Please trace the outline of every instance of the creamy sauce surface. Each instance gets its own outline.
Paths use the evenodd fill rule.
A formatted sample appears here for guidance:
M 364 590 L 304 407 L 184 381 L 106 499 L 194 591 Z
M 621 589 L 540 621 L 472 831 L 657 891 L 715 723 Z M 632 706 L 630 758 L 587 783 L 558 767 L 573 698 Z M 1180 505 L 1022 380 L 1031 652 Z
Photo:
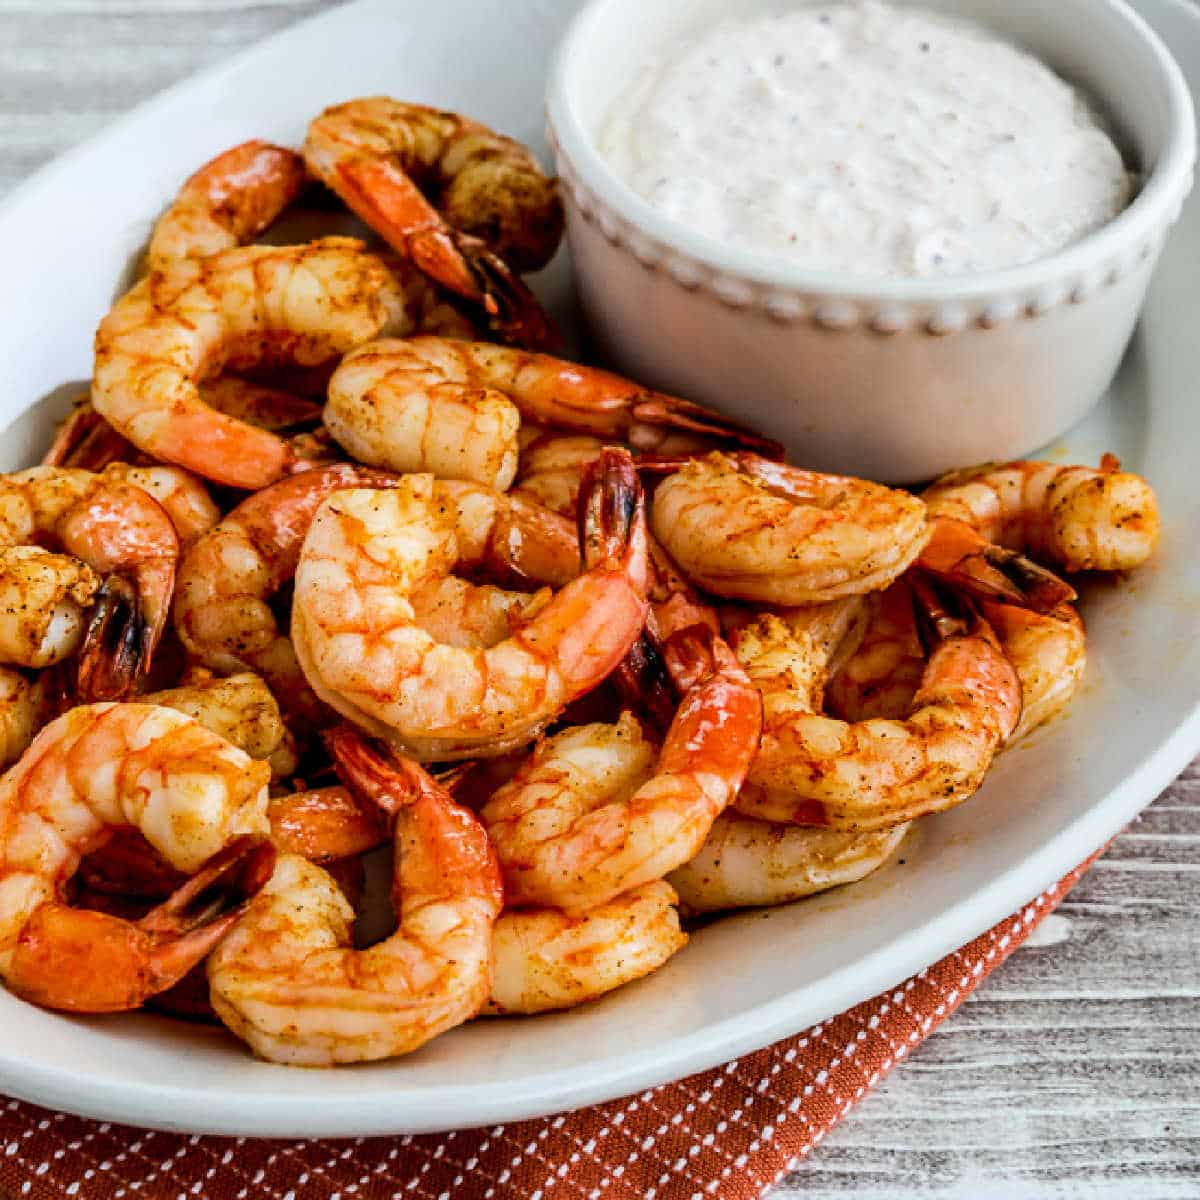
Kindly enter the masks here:
M 719 25 L 646 66 L 610 111 L 600 137 L 600 152 L 631 187 L 662 213 L 720 242 L 816 269 L 872 276 L 940 277 L 1013 266 L 1047 256 L 1108 222 L 1130 202 L 1135 183 L 1113 141 L 1081 94 L 1035 57 L 979 25 L 912 8 L 864 0 Z

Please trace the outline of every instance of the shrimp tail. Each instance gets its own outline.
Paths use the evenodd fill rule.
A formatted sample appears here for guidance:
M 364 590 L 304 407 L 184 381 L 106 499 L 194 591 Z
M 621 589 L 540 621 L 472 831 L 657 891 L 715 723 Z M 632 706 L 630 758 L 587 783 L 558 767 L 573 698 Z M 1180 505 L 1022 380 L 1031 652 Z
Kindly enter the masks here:
M 535 297 L 508 265 L 479 239 L 448 227 L 407 174 L 388 161 L 361 157 L 339 164 L 336 172 L 347 203 L 398 252 L 411 259 L 420 271 L 452 292 L 480 307 L 490 329 L 505 343 L 538 349 L 550 349 L 562 343 L 560 334 Z
M 647 558 L 643 495 L 636 468 L 629 451 L 608 446 L 584 469 L 579 490 L 578 524 L 584 569 L 605 565 L 616 568 L 629 556 L 636 543 L 641 542 L 642 557 Z
M 122 575 L 109 575 L 101 587 L 83 641 L 78 659 L 76 693 L 80 703 L 124 700 L 134 694 L 148 667 L 151 647 L 151 629 L 143 617 L 138 592 L 131 582 Z
M 442 793 L 442 789 L 426 772 L 410 761 L 387 753 L 374 745 L 349 725 L 340 725 L 321 734 L 340 779 L 354 793 L 372 802 L 388 816 L 392 816 L 423 794 Z
M 933 523 L 933 534 L 918 560 L 921 566 L 956 586 L 984 598 L 1048 613 L 1076 598 L 1076 591 L 1057 575 L 1017 552 L 989 543 L 975 530 L 964 522 L 951 518 L 938 518 Z
M 671 724 L 677 705 L 677 698 L 659 642 L 647 630 L 634 644 L 614 673 L 613 681 L 625 702 L 650 719 L 661 735 Z
M 139 921 L 131 922 L 100 912 L 75 909 L 61 902 L 42 905 L 25 925 L 13 953 L 6 980 L 8 987 L 23 998 L 46 1007 L 76 1012 L 112 1012 L 132 1009 L 178 982 L 210 952 L 242 914 L 248 902 L 270 878 L 276 853 L 270 844 L 246 836 L 230 844 L 170 898 Z

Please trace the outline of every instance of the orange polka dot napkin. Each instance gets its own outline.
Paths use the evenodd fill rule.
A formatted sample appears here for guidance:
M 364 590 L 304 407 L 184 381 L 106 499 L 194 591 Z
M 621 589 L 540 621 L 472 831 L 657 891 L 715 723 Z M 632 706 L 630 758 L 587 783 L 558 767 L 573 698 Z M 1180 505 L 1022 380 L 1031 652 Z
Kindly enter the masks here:
M 159 1133 L 72 1117 L 13 1100 L 0 1105 L 0 1195 L 6 1200 L 135 1200 L 644 1200 L 756 1199 L 813 1150 L 860 1098 L 935 1029 L 1052 911 L 1098 856 L 1094 856 L 1011 917 L 894 989 L 782 1042 L 709 1071 L 613 1102 L 547 1118 L 444 1134 L 344 1140 L 258 1140 Z

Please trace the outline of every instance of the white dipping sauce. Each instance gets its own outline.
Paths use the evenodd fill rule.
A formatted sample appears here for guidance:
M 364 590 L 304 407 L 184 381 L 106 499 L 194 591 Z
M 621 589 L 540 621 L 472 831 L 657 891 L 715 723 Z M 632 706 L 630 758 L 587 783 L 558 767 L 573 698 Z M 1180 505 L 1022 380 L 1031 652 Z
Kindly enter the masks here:
M 602 132 L 600 150 L 621 177 L 662 213 L 718 241 L 813 268 L 873 276 L 947 276 L 1017 265 L 1048 255 L 1106 223 L 1129 203 L 1135 183 L 1113 142 L 1081 95 L 1036 58 L 981 26 L 918 9 L 865 0 L 720 25 L 646 68 L 614 106 Z

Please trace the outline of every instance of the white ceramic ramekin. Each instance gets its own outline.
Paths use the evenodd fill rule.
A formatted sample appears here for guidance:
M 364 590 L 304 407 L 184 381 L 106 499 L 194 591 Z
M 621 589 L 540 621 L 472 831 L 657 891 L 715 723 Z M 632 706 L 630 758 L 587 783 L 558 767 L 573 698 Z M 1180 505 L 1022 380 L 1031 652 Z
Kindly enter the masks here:
M 570 245 L 584 309 L 599 347 L 616 366 L 647 384 L 710 404 L 782 440 L 798 463 L 895 482 L 915 482 L 976 461 L 1023 456 L 1073 426 L 1105 392 L 1131 336 L 1155 262 L 1192 184 L 1196 121 L 1180 69 L 1150 27 L 1119 0 L 923 0 L 923 6 L 960 14 L 993 27 L 1038 55 L 1086 92 L 1108 116 L 1144 181 L 1133 204 L 1103 229 L 1061 252 L 1023 267 L 945 280 L 867 280 L 805 269 L 724 245 L 660 215 L 616 176 L 597 152 L 596 135 L 614 98 L 654 51 L 726 17 L 780 10 L 780 0 L 592 0 L 575 19 L 556 56 L 548 94 L 549 131 L 563 185 Z

